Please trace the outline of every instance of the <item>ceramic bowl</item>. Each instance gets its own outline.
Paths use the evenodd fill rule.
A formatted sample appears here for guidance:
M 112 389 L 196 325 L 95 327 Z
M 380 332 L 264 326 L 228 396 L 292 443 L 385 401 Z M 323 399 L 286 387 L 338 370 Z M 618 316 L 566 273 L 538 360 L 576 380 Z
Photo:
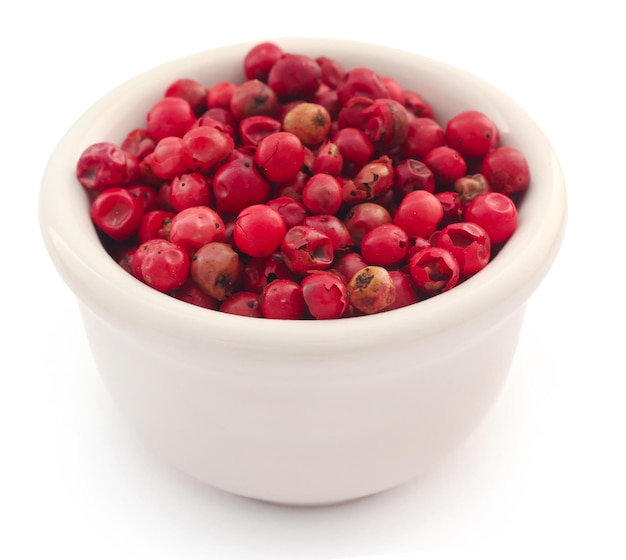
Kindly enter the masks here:
M 254 43 L 228 46 L 178 59 L 142 74 L 108 93 L 74 123 L 55 149 L 44 172 L 40 195 L 40 228 L 53 263 L 77 299 L 95 363 L 113 398 L 129 421 L 155 451 L 188 474 L 225 491 L 257 499 L 289 504 L 327 504 L 358 498 L 395 487 L 431 469 L 475 428 L 497 397 L 514 358 L 527 300 L 545 277 L 560 247 L 566 222 L 566 196 L 562 171 L 549 141 L 530 117 L 502 92 L 462 70 L 406 51 L 341 40 L 288 38 L 273 40 L 286 51 L 338 59 L 347 69 L 364 65 L 398 80 L 405 88 L 419 91 L 432 106 L 440 123 L 467 108 L 487 113 L 499 127 L 502 143 L 521 149 L 527 157 L 533 179 L 520 209 L 518 230 L 487 267 L 452 290 L 409 307 L 370 316 L 324 321 L 285 321 L 242 317 L 196 307 L 155 291 L 125 272 L 104 250 L 90 220 L 88 197 L 75 178 L 75 164 L 84 147 L 105 140 L 119 143 L 131 128 L 144 126 L 146 110 L 175 79 L 188 76 L 208 85 L 222 80 L 243 81 L 242 58 Z

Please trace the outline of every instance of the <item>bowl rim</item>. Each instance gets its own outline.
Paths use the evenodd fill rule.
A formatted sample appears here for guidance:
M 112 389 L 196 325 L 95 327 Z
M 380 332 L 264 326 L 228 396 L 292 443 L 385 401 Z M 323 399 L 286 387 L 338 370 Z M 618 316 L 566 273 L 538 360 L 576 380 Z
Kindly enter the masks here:
M 530 149 L 527 155 L 534 176 L 520 209 L 518 230 L 487 267 L 450 291 L 408 307 L 369 316 L 320 321 L 289 321 L 242 317 L 196 307 L 161 293 L 136 280 L 111 259 L 102 246 L 90 221 L 86 197 L 73 175 L 77 154 L 84 149 L 85 132 L 111 116 L 111 105 L 121 102 L 137 88 L 144 88 L 175 73 L 176 67 L 184 70 L 198 67 L 211 57 L 230 56 L 239 57 L 260 40 L 225 46 L 189 55 L 148 70 L 115 88 L 105 95 L 75 121 L 52 152 L 42 176 L 39 200 L 39 218 L 41 234 L 51 259 L 63 279 L 81 303 L 103 319 L 139 332 L 169 333 L 173 336 L 184 337 L 191 345 L 211 343 L 230 348 L 251 348 L 264 352 L 315 354 L 321 350 L 337 353 L 387 343 L 401 344 L 427 340 L 443 331 L 461 328 L 480 328 L 497 322 L 524 304 L 546 275 L 559 250 L 565 231 L 567 208 L 564 178 L 556 155 L 549 141 L 537 125 L 513 100 L 490 84 L 460 68 L 413 53 L 386 46 L 341 39 L 291 38 L 266 38 L 293 52 L 329 54 L 354 53 L 359 60 L 392 60 L 401 65 L 413 67 L 439 80 L 454 79 L 494 103 L 508 127 L 502 139 L 514 139 Z

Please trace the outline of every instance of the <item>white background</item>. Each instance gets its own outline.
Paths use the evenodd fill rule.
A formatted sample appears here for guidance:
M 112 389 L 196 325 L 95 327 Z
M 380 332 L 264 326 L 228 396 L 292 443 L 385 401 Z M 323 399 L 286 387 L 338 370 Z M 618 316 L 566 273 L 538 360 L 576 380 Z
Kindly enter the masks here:
M 9 560 L 61 557 L 65 559 L 334 558 L 377 556 L 381 558 L 543 558 L 625 558 L 626 545 L 619 533 L 625 529 L 626 369 L 624 359 L 624 238 L 626 135 L 624 73 L 626 47 L 617 3 L 486 2 L 342 2 L 145 2 L 101 2 L 4 3 L 0 9 L 0 150 L 2 166 L 1 334 L 0 417 L 0 557 Z M 563 248 L 548 277 L 531 300 L 517 354 L 505 389 L 480 428 L 433 472 L 402 487 L 368 499 L 331 508 L 291 509 L 242 499 L 205 487 L 164 465 L 136 440 L 106 394 L 88 352 L 74 298 L 53 269 L 40 240 L 37 219 L 38 184 L 49 153 L 77 117 L 103 94 L 135 74 L 175 58 L 227 43 L 291 35 L 350 38 L 403 48 L 462 67 L 493 83 L 520 104 L 542 126 L 561 160 L 568 187 L 570 216 Z

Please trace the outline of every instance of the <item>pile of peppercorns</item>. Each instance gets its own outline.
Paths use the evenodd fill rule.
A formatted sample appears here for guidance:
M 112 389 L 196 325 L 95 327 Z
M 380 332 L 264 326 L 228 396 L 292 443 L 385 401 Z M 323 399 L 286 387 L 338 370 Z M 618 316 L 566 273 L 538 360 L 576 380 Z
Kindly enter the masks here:
M 146 110 L 145 126 L 129 131 L 119 144 L 100 142 L 86 148 L 77 162 L 76 177 L 91 196 L 91 217 L 107 251 L 127 271 L 152 288 L 195 305 L 232 314 L 279 319 L 333 319 L 376 313 L 411 305 L 452 288 L 483 269 L 516 229 L 519 198 L 531 182 L 527 158 L 517 149 L 501 145 L 498 128 L 487 115 L 469 108 L 440 125 L 429 103 L 418 92 L 405 90 L 397 80 L 361 66 L 347 70 L 337 60 L 287 52 L 269 41 L 252 47 L 242 60 L 245 81 L 204 84 L 182 77 L 168 87 L 161 98 Z

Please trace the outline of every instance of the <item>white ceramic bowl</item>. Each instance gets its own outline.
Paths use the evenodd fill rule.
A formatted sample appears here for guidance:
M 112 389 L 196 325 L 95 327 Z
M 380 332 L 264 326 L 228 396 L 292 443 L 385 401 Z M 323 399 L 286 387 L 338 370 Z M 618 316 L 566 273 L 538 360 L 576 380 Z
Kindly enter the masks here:
M 104 140 L 119 142 L 131 128 L 143 126 L 146 110 L 174 79 L 192 77 L 206 84 L 224 80 L 242 81 L 242 58 L 253 43 L 225 47 L 176 60 L 138 76 L 107 94 L 72 126 L 53 153 L 43 177 L 40 199 L 41 231 L 51 257 L 61 276 L 77 297 L 95 361 L 113 397 L 134 426 L 157 451 L 182 470 L 214 486 L 244 496 L 291 504 L 321 504 L 353 499 L 394 487 L 429 469 L 470 433 L 492 404 L 508 372 L 515 351 L 527 301 L 547 273 L 560 246 L 566 222 L 566 198 L 562 172 L 548 140 L 529 117 L 505 95 L 466 72 L 417 55 L 384 47 L 338 40 L 302 39 L 274 39 L 287 51 L 336 58 L 348 68 L 366 65 L 420 93 L 431 103 L 441 123 L 464 109 L 478 109 L 489 115 L 500 129 L 502 142 L 524 151 L 532 171 L 532 182 L 519 214 L 519 229 L 488 267 L 451 291 L 410 307 L 367 317 L 326 321 L 280 321 L 234 316 L 199 308 L 159 293 L 131 277 L 105 253 L 90 221 L 87 196 L 74 177 L 77 158 L 87 145 Z

